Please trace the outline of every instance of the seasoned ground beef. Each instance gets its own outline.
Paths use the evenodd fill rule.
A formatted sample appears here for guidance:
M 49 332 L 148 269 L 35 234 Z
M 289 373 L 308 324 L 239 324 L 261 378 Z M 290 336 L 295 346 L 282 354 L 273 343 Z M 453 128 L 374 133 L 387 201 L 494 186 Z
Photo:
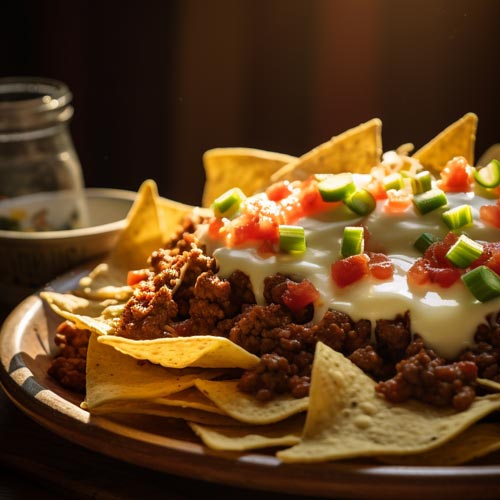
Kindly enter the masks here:
M 388 400 L 395 402 L 402 402 L 412 398 L 426 402 L 436 406 L 447 406 L 451 405 L 458 410 L 465 410 L 471 405 L 476 395 L 475 390 L 477 375 L 477 367 L 472 361 L 461 361 L 450 363 L 435 354 L 433 350 L 426 348 L 420 336 L 415 336 L 415 340 L 409 345 L 404 356 L 396 365 L 396 375 L 388 380 L 379 382 L 377 386 L 377 391 L 384 395 Z
M 487 315 L 486 323 L 479 325 L 474 337 L 475 345 L 471 348 L 466 350 L 460 357 L 461 360 L 473 362 L 477 367 L 479 377 L 485 378 L 500 382 L 500 313 Z
M 65 321 L 58 326 L 55 337 L 55 343 L 60 349 L 57 355 L 53 360 L 48 370 L 48 374 L 59 382 L 62 386 L 80 393 L 85 393 L 85 384 L 86 364 L 87 348 L 90 336 L 90 331 L 77 328 L 75 324 L 69 321 Z
M 370 320 L 353 321 L 347 314 L 333 310 L 327 312 L 321 321 L 312 324 L 313 311 L 312 306 L 289 310 L 283 297 L 293 282 L 291 278 L 280 274 L 267 277 L 264 283 L 264 304 L 257 304 L 249 278 L 243 271 L 237 271 L 227 278 L 218 277 L 216 261 L 207 255 L 191 231 L 178 234 L 168 246 L 153 253 L 150 258 L 150 271 L 147 278 L 138 284 L 122 315 L 117 334 L 132 339 L 149 339 L 180 336 L 203 335 L 224 336 L 260 358 L 260 363 L 255 369 L 241 372 L 238 388 L 264 402 L 279 394 L 288 393 L 298 398 L 308 394 L 315 347 L 319 341 L 342 353 L 378 382 L 375 390 L 392 402 L 401 402 L 413 398 L 438 406 L 452 406 L 458 410 L 467 409 L 475 398 L 477 375 L 500 381 L 500 316 L 490 317 L 487 324 L 478 327 L 475 346 L 462 354 L 457 360 L 447 361 L 425 346 L 421 337 L 412 332 L 408 313 L 377 321 L 373 328 Z M 76 384 L 77 364 L 81 369 L 79 358 L 61 357 L 55 360 L 52 371 L 55 377 L 69 379 Z M 72 338 L 70 333 L 60 334 L 61 338 Z

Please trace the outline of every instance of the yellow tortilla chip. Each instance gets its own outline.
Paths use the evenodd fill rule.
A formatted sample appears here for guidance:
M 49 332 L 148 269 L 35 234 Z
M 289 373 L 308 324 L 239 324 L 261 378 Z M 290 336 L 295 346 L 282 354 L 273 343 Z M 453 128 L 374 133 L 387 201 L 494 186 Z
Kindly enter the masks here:
M 268 185 L 270 176 L 283 166 L 293 162 L 296 158 L 288 155 L 251 148 L 235 147 L 237 148 L 216 148 L 206 151 L 203 156 L 203 160 L 206 178 L 202 201 L 203 207 L 208 207 L 217 197 L 233 187 L 240 187 L 246 195 L 251 195 L 263 189 Z
M 159 214 L 161 232 L 167 239 L 174 233 L 187 215 L 194 215 L 198 214 L 201 216 L 208 216 L 212 214 L 212 212 L 206 209 L 185 204 L 161 197 L 158 197 L 156 201 Z
M 132 294 L 132 287 L 128 286 L 123 280 L 125 276 L 122 269 L 117 269 L 112 267 L 107 263 L 101 263 L 96 266 L 88 275 L 82 278 L 79 283 L 79 288 L 73 292 L 76 295 L 90 299 L 98 300 L 113 299 L 120 301 L 125 301 L 129 299 Z
M 169 406 L 146 401 L 140 402 L 117 402 L 98 407 L 92 414 L 98 416 L 105 415 L 114 419 L 121 417 L 126 425 L 130 426 L 132 417 L 141 418 L 141 416 L 148 416 L 141 421 L 143 425 L 150 427 L 152 423 L 150 417 L 171 418 L 213 426 L 241 426 L 241 423 L 230 417 L 225 415 L 200 410 L 192 408 L 184 408 L 176 406 Z M 165 427 L 165 423 L 163 421 L 157 428 L 158 434 Z
M 131 269 L 140 269 L 146 267 L 148 258 L 153 251 L 161 247 L 164 242 L 163 228 L 158 211 L 158 193 L 156 183 L 151 180 L 147 180 L 141 185 L 136 199 L 128 214 L 125 228 L 120 234 L 116 244 L 106 261 L 110 267 L 116 270 L 122 270 L 123 276 L 122 282 L 126 282 L 126 272 Z
M 278 396 L 267 402 L 260 402 L 253 396 L 242 392 L 238 390 L 237 385 L 238 381 L 233 380 L 223 381 L 217 381 L 197 380 L 195 384 L 197 388 L 218 406 L 235 419 L 248 424 L 255 425 L 263 425 L 278 422 L 306 410 L 308 406 L 309 398 L 294 398 L 289 395 L 283 396 Z
M 40 293 L 40 297 L 46 301 L 54 312 L 60 316 L 75 323 L 78 328 L 87 329 L 100 335 L 110 334 L 114 331 L 124 308 L 124 303 L 110 299 L 102 300 L 95 300 L 82 297 L 69 293 L 63 293 L 44 291 Z
M 174 393 L 179 393 L 194 385 L 195 381 L 199 378 L 213 378 L 220 375 L 220 371 L 204 369 L 191 369 L 181 370 L 169 369 L 146 362 L 142 362 L 132 357 L 124 355 L 110 346 L 97 342 L 97 335 L 92 335 L 89 342 L 87 357 L 86 380 L 86 397 L 83 406 L 90 411 L 95 411 L 97 408 L 111 403 L 138 400 L 142 403 L 146 401 L 169 396 Z
M 318 342 L 313 366 L 310 395 L 310 403 L 303 435 L 299 444 L 276 454 L 283 462 L 316 462 L 377 455 L 404 455 L 424 452 L 438 447 L 449 441 L 486 415 L 500 408 L 500 394 L 477 398 L 467 411 L 458 412 L 450 408 L 436 408 L 414 401 L 401 404 L 392 404 L 376 393 L 374 381 L 343 355 Z
M 337 173 L 347 171 L 358 173 L 369 173 L 372 167 L 379 163 L 382 155 L 382 142 L 381 133 L 382 123 L 380 119 L 375 118 L 330 139 L 279 170 L 271 178 L 272 183 L 283 180 L 303 180 L 315 173 Z
M 461 156 L 465 157 L 470 165 L 474 165 L 474 151 L 478 118 L 476 114 L 472 113 L 468 113 L 450 125 L 436 136 L 429 142 L 413 154 L 413 158 L 417 159 L 425 168 L 434 172 L 440 172 L 445 166 L 448 161 L 457 156 Z
M 184 408 L 191 408 L 201 410 L 212 413 L 225 414 L 225 412 L 205 396 L 195 387 L 190 387 L 182 391 L 174 393 L 169 395 L 151 400 L 151 402 L 159 405 L 172 406 L 178 406 Z
M 378 457 L 380 461 L 390 464 L 424 466 L 452 466 L 464 464 L 494 452 L 500 449 L 500 424 L 486 423 L 479 423 L 467 429 L 457 437 L 439 447 L 423 453 L 414 455 Z
M 178 337 L 147 340 L 136 340 L 110 335 L 100 337 L 98 341 L 113 347 L 123 353 L 138 359 L 142 359 L 169 368 L 203 367 L 210 368 L 239 368 L 248 369 L 257 365 L 259 361 L 258 357 L 250 353 L 224 337 L 208 336 Z
M 260 426 L 231 427 L 213 426 L 212 427 L 191 422 L 188 424 L 198 437 L 202 440 L 205 445 L 212 449 L 227 451 L 245 451 L 249 450 L 276 447 L 291 446 L 299 442 L 305 418 L 304 415 L 297 415 L 275 424 Z
M 490 379 L 480 378 L 478 378 L 477 381 L 478 384 L 484 387 L 494 391 L 500 391 L 500 383 Z

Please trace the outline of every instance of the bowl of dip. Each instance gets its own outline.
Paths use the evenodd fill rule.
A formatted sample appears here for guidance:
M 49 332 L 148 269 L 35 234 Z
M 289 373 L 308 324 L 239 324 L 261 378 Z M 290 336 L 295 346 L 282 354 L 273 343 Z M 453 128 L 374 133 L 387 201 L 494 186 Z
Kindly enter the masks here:
M 132 191 L 102 188 L 86 188 L 85 192 L 86 210 L 86 225 L 82 227 L 58 230 L 20 230 L 14 227 L 5 229 L 5 224 L 0 229 L 0 303 L 12 306 L 56 277 L 79 265 L 104 255 L 112 249 L 120 232 L 124 228 L 127 215 L 136 197 L 136 193 Z M 49 202 L 53 209 L 55 204 L 60 203 L 63 210 L 64 198 L 41 199 L 39 195 L 33 197 L 31 205 L 23 209 L 35 213 L 38 205 Z M 0 214 L 4 221 L 16 216 L 16 207 L 7 207 L 8 212 Z

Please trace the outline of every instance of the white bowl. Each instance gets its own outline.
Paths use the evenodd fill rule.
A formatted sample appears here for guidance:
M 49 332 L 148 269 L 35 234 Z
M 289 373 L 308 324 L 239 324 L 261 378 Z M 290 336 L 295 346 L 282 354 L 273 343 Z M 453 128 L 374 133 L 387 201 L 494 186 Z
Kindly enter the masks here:
M 126 217 L 136 197 L 136 192 L 115 189 L 95 188 L 86 188 L 85 193 L 88 209 L 88 227 L 58 231 L 28 232 L 0 230 L 0 302 L 10 305 L 14 305 L 56 277 L 80 264 L 104 255 L 113 247 L 120 231 L 124 228 Z

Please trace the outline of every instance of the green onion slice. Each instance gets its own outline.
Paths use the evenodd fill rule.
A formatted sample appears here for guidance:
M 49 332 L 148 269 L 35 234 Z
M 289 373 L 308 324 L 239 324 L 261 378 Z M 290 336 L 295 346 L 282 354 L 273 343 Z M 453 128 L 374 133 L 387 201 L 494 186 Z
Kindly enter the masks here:
M 368 191 L 364 189 L 358 189 L 348 197 L 344 201 L 345 205 L 354 212 L 359 215 L 367 215 L 375 209 L 376 205 L 376 201 L 372 194 Z
M 238 188 L 232 188 L 221 195 L 214 200 L 212 204 L 212 208 L 216 217 L 220 218 L 224 217 L 229 218 L 233 217 L 238 211 L 242 202 L 246 199 L 245 194 Z
M 500 276 L 487 266 L 482 265 L 462 275 L 461 278 L 464 283 L 477 300 L 481 302 L 486 302 L 500 296 Z
M 484 187 L 489 188 L 494 188 L 500 186 L 500 162 L 494 158 L 493 160 L 485 166 L 479 169 L 474 170 L 474 178 L 477 183 Z
M 413 196 L 413 202 L 418 211 L 423 215 L 443 206 L 445 206 L 448 202 L 446 195 L 443 191 L 437 188 L 435 188 Z
M 341 254 L 343 258 L 363 253 L 364 247 L 364 228 L 360 226 L 348 226 L 344 228 L 342 241 L 341 244 Z
M 305 234 L 304 228 L 300 226 L 288 225 L 279 225 L 279 240 L 280 250 L 287 253 L 292 254 L 297 254 L 304 253 L 306 249 L 306 245 Z
M 398 190 L 402 189 L 404 186 L 403 178 L 401 174 L 399 173 L 392 173 L 384 178 L 383 183 L 384 189 L 387 191 L 391 189 Z
M 450 229 L 454 230 L 472 224 L 473 220 L 472 209 L 470 205 L 465 204 L 453 208 L 443 212 L 442 217 L 444 221 Z
M 323 200 L 323 201 L 330 202 L 341 201 L 343 200 L 354 192 L 356 188 L 351 173 L 346 172 L 338 174 L 328 174 L 318 177 L 318 189 Z
M 422 171 L 411 177 L 411 182 L 412 190 L 413 194 L 420 194 L 431 190 L 432 186 L 432 177 L 429 171 Z
M 445 256 L 451 263 L 460 268 L 466 268 L 472 264 L 476 259 L 480 257 L 483 252 L 483 245 L 463 234 L 462 234 L 455 243 L 448 251 Z
M 414 248 L 421 252 L 423 255 L 430 245 L 431 245 L 440 239 L 436 236 L 430 233 L 426 232 L 423 232 L 417 239 L 414 243 Z

